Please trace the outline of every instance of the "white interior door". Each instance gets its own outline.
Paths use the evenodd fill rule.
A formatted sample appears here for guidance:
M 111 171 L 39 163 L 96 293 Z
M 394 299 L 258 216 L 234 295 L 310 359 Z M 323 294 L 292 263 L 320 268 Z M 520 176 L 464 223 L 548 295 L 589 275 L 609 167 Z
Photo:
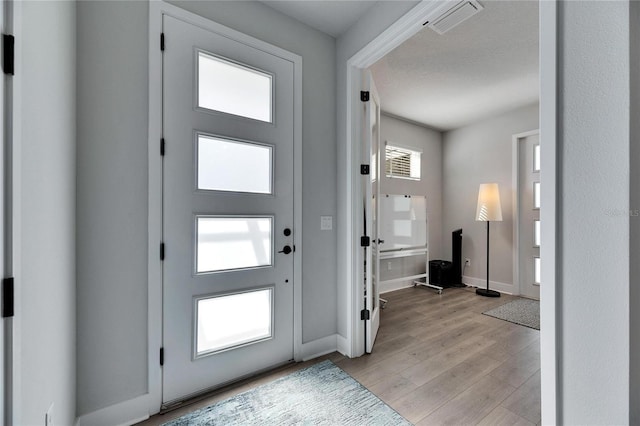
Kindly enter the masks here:
M 370 236 L 371 245 L 366 254 L 365 295 L 365 309 L 368 313 L 368 319 L 366 319 L 365 346 L 367 354 L 372 352 L 380 323 L 380 310 L 379 289 L 380 269 L 379 246 L 382 242 L 379 238 L 380 234 L 379 223 L 380 171 L 381 156 L 380 151 L 380 100 L 370 71 L 364 71 L 365 92 L 369 92 L 369 101 L 363 102 L 364 108 L 364 121 L 365 125 L 364 138 L 364 148 L 363 159 L 370 164 L 370 174 L 364 176 L 365 186 L 365 195 L 366 235 Z
M 163 404 L 167 405 L 293 359 L 293 212 L 294 64 L 290 61 L 231 38 L 165 15 L 163 21 L 165 48 L 163 55 L 163 133 L 166 144 L 164 160 L 163 239 L 165 243 L 163 269 Z
M 520 292 L 522 296 L 535 299 L 540 299 L 540 143 L 539 134 L 533 134 L 519 139 L 518 160 L 519 182 L 519 268 Z

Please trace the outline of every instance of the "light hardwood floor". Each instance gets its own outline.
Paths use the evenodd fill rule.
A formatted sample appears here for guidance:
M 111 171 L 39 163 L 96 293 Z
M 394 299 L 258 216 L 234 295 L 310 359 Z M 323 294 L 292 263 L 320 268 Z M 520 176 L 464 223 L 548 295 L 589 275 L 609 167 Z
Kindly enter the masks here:
M 456 425 L 535 425 L 540 423 L 540 360 L 538 331 L 483 315 L 481 313 L 515 298 L 504 295 L 497 299 L 477 296 L 472 289 L 445 289 L 441 296 L 423 287 L 404 289 L 384 294 L 389 303 L 382 313 L 381 324 L 373 353 L 359 358 L 349 359 L 337 353 L 330 354 L 308 362 L 292 364 L 222 390 L 213 396 L 181 409 L 153 417 L 140 425 L 158 425 L 198 408 L 209 405 L 325 359 L 330 359 L 407 419 L 418 426 L 447 424 Z

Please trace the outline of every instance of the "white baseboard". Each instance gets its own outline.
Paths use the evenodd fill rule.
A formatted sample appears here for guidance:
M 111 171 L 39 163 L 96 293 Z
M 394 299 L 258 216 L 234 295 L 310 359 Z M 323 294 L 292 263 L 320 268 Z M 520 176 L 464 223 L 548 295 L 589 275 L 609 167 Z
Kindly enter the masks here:
M 350 355 L 350 351 L 347 339 L 339 334 L 336 335 L 337 345 L 337 351 L 343 355 L 349 357 Z
M 89 413 L 79 417 L 76 423 L 77 426 L 127 426 L 145 420 L 149 418 L 149 395 L 147 394 Z
M 120 403 L 80 416 L 76 422 L 76 426 L 123 426 L 130 425 L 145 420 L 149 418 L 149 395 L 147 394 Z M 335 334 L 326 337 L 302 344 L 301 352 L 303 362 L 338 350 L 339 341 L 343 349 L 339 351 L 343 353 L 346 343 L 346 338 Z
M 402 282 L 389 283 L 380 285 L 380 294 L 388 293 L 389 292 L 394 291 L 405 288 L 413 287 L 413 281 L 400 281 Z
M 337 334 L 332 335 L 328 336 L 305 343 L 302 344 L 301 355 L 302 361 L 306 361 L 330 353 L 337 351 Z
M 490 289 L 503 293 L 511 295 L 515 293 L 513 284 L 491 281 L 490 279 L 489 284 Z M 481 288 L 486 288 L 486 278 L 477 278 L 473 277 L 463 276 L 462 282 L 469 286 Z

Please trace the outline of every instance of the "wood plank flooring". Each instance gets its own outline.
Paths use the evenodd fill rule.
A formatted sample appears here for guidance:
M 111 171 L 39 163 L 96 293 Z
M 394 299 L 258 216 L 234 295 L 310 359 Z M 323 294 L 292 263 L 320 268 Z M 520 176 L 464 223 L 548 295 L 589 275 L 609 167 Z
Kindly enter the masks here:
M 507 295 L 495 299 L 477 296 L 472 289 L 445 289 L 442 296 L 424 287 L 404 289 L 384 294 L 389 303 L 382 312 L 381 325 L 373 353 L 359 358 L 351 359 L 335 353 L 307 362 L 292 364 L 224 389 L 211 397 L 169 413 L 154 416 L 140 425 L 159 425 L 183 414 L 227 398 L 325 359 L 330 359 L 407 419 L 418 426 L 433 425 L 540 425 L 540 356 L 538 331 L 483 315 L 482 312 L 515 299 Z

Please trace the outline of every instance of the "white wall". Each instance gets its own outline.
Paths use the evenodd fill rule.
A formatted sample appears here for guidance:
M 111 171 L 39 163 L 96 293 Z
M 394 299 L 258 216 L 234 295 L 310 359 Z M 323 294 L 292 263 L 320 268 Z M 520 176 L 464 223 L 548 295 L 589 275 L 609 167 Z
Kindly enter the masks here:
M 132 399 L 147 392 L 147 174 L 148 2 L 78 2 L 78 251 L 78 414 L 83 415 L 116 403 Z M 177 1 L 178 6 L 302 56 L 303 68 L 303 247 L 298 248 L 303 264 L 303 341 L 307 342 L 336 334 L 336 307 L 335 264 L 336 231 L 320 231 L 320 215 L 336 216 L 335 73 L 335 39 L 289 18 L 258 2 L 195 2 Z
M 443 136 L 443 193 L 444 229 L 448 231 L 463 228 L 463 251 L 462 258 L 471 258 L 471 266 L 464 269 L 464 276 L 479 279 L 486 283 L 486 222 L 476 222 L 475 217 L 479 184 L 495 182 L 499 184 L 503 221 L 490 223 L 490 280 L 507 285 L 498 289 L 513 292 L 513 215 L 512 202 L 516 189 L 512 187 L 512 138 L 513 134 L 539 129 L 538 104 L 534 104 L 451 131 L 445 132 Z M 451 253 L 451 238 L 443 238 L 444 252 Z
M 391 194 L 422 195 L 427 197 L 428 222 L 429 226 L 429 259 L 450 259 L 450 253 L 443 252 L 442 247 L 443 228 L 442 217 L 442 136 L 440 132 L 394 117 L 382 114 L 380 126 L 381 146 L 384 153 L 384 142 L 392 142 L 408 148 L 414 148 L 422 152 L 421 159 L 421 180 L 417 181 L 387 177 L 383 171 L 380 178 L 381 194 Z M 424 273 L 426 267 L 423 257 L 412 257 L 403 259 L 390 259 L 381 261 L 381 280 L 397 277 Z M 412 284 L 411 280 L 403 282 L 381 285 L 380 291 L 387 291 Z
M 17 36 L 19 49 L 15 77 L 20 80 L 19 138 L 15 141 L 21 153 L 18 164 L 14 165 L 18 171 L 18 203 L 21 213 L 17 219 L 16 240 L 20 246 L 15 273 L 19 296 L 15 319 L 19 323 L 16 395 L 17 425 L 42 425 L 50 404 L 55 403 L 55 422 L 59 425 L 72 425 L 75 421 L 75 316 L 75 202 L 75 110 L 76 44 L 75 28 L 76 2 L 59 1 L 22 2 Z
M 629 2 L 568 2 L 559 3 L 558 18 L 559 98 L 558 137 L 560 165 L 559 199 L 558 300 L 561 317 L 558 343 L 561 353 L 559 368 L 562 424 L 627 424 L 629 420 L 629 352 L 630 264 L 639 262 L 629 257 L 629 145 L 630 117 L 635 123 L 639 118 L 630 116 Z M 630 404 L 639 405 L 637 399 Z

